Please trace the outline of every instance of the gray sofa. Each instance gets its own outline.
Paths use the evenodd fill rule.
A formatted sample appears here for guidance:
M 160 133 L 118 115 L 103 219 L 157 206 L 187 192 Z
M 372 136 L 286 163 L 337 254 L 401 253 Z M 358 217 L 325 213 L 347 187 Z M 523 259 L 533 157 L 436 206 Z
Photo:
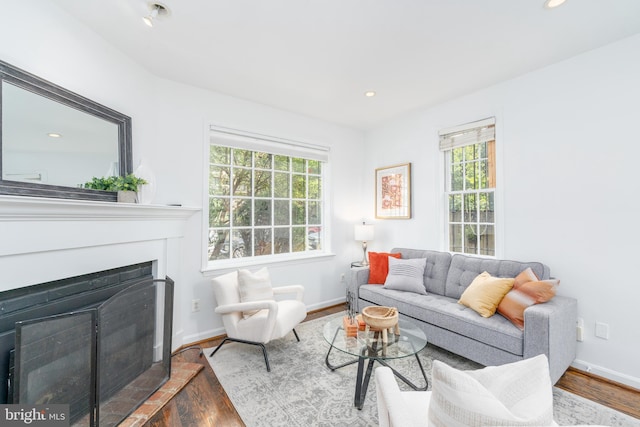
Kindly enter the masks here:
M 393 248 L 391 253 L 401 253 L 403 259 L 412 258 L 427 258 L 423 282 L 428 295 L 382 288 L 379 284 L 368 284 L 369 267 L 356 267 L 351 269 L 348 284 L 350 292 L 354 295 L 358 312 L 367 306 L 376 305 L 397 307 L 401 316 L 414 321 L 425 333 L 430 343 L 487 366 L 505 364 L 545 353 L 549 361 L 551 378 L 555 384 L 575 358 L 576 338 L 577 301 L 573 298 L 557 295 L 548 302 L 531 306 L 525 310 L 525 326 L 523 332 L 498 313 L 488 318 L 482 317 L 471 309 L 463 306 L 457 302 L 465 289 L 477 275 L 485 271 L 496 277 L 515 277 L 529 266 L 541 280 L 550 278 L 550 268 L 540 262 L 523 262 L 482 258 L 436 251 L 399 248 Z

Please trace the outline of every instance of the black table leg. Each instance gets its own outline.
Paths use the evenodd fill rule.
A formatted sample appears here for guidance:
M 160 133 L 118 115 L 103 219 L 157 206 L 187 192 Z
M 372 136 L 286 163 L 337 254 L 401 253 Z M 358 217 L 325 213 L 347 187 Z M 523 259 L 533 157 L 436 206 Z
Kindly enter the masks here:
M 375 359 L 367 359 L 369 360 L 366 372 L 363 379 L 364 363 L 367 358 L 362 356 L 358 358 L 358 370 L 356 382 L 356 387 L 354 401 L 354 405 L 358 410 L 362 409 L 366 396 L 370 379 L 372 372 Z
M 358 362 L 358 359 L 353 360 L 342 364 L 340 365 L 332 365 L 329 361 L 329 357 L 334 347 L 333 344 L 339 332 L 339 331 L 343 329 L 339 327 L 340 328 L 337 328 L 332 341 L 330 344 L 330 347 L 328 352 L 325 358 L 325 362 L 327 366 L 328 367 L 333 371 L 340 368 L 351 365 Z
M 378 348 L 379 332 L 374 332 L 373 343 L 370 347 L 362 349 L 361 354 L 358 358 L 339 365 L 334 365 L 330 363 L 329 358 L 334 346 L 333 344 L 338 334 L 344 328 L 338 327 L 330 344 L 330 347 L 325 358 L 326 365 L 333 371 L 353 364 L 358 363 L 355 394 L 354 399 L 354 406 L 361 410 L 365 400 L 368 387 L 373 370 L 373 366 L 376 361 L 382 365 L 390 368 L 395 376 L 415 390 L 424 391 L 428 389 L 428 382 L 427 377 L 417 352 L 415 355 L 419 368 L 425 381 L 424 387 L 418 387 L 397 371 L 391 367 L 384 361 L 375 357 L 378 353 Z M 368 360 L 367 368 L 365 373 L 364 364 Z
M 419 367 L 425 382 L 425 384 L 423 387 L 419 387 L 414 384 L 409 380 L 382 360 L 377 360 L 380 364 L 387 367 L 391 369 L 395 376 L 401 380 L 410 387 L 414 390 L 421 391 L 426 391 L 428 387 L 428 380 L 425 372 L 417 353 L 415 355 Z

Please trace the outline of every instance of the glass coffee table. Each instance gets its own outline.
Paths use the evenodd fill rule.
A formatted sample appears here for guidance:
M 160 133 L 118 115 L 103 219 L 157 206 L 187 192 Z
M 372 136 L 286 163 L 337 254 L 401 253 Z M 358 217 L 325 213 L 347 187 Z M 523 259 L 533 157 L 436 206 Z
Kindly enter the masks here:
M 425 333 L 408 320 L 399 319 L 399 334 L 388 332 L 387 343 L 383 342 L 382 331 L 358 331 L 356 337 L 347 337 L 343 325 L 343 317 L 339 316 L 326 323 L 323 330 L 324 339 L 331 345 L 325 359 L 326 365 L 333 371 L 357 363 L 358 365 L 354 403 L 358 409 L 362 409 L 373 368 L 375 362 L 388 367 L 392 370 L 395 376 L 415 390 L 427 390 L 428 380 L 417 353 L 421 351 L 427 344 Z M 424 379 L 424 387 L 419 387 L 386 363 L 390 360 L 415 356 L 422 375 Z M 355 357 L 355 359 L 334 366 L 329 359 L 334 348 Z M 364 366 L 368 359 L 368 364 L 365 373 Z

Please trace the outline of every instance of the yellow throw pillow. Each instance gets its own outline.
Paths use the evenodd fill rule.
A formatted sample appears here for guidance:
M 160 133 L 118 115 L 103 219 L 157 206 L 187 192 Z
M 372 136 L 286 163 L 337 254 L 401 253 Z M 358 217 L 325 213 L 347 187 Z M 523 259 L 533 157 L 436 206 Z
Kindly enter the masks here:
M 482 317 L 490 317 L 494 315 L 498 306 L 506 294 L 512 289 L 514 282 L 514 278 L 501 278 L 493 277 L 486 271 L 476 277 L 463 293 L 458 302 L 463 305 L 468 307 L 479 313 Z

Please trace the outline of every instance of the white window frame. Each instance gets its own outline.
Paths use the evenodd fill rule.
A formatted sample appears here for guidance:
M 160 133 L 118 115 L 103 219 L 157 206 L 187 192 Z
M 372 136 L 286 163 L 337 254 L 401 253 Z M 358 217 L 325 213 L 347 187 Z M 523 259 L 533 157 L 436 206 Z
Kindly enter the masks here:
M 444 246 L 443 250 L 453 253 L 460 253 L 466 255 L 490 258 L 501 257 L 503 250 L 501 208 L 502 204 L 501 187 L 500 159 L 495 116 L 482 120 L 444 129 L 439 132 L 439 147 L 442 154 L 443 176 L 443 191 L 442 204 L 443 219 L 442 226 Z M 493 215 L 494 239 L 493 255 L 480 254 L 480 246 L 478 241 L 478 249 L 476 253 L 466 253 L 463 245 L 462 252 L 455 252 L 451 251 L 450 230 L 451 221 L 450 216 L 449 195 L 454 194 L 461 194 L 464 199 L 464 194 L 478 194 L 481 193 L 492 193 L 494 206 Z M 493 169 L 495 182 L 493 187 L 488 188 L 451 191 L 451 151 L 452 149 L 489 141 L 494 141 Z M 452 222 L 463 224 L 463 233 L 466 224 L 483 224 L 478 214 L 476 221 L 466 221 L 464 217 L 464 211 L 461 211 L 461 221 Z
M 204 172 L 202 246 L 202 272 L 226 269 L 311 259 L 332 256 L 329 228 L 330 224 L 328 212 L 330 212 L 328 187 L 328 179 L 330 167 L 329 157 L 330 151 L 328 147 L 236 129 L 211 124 L 206 126 L 205 131 L 206 135 L 204 147 Z M 253 151 L 266 152 L 270 154 L 321 161 L 323 163 L 320 176 L 322 189 L 321 198 L 321 236 L 322 248 L 318 250 L 285 253 L 214 260 L 210 261 L 208 256 L 209 240 L 209 207 L 210 147 L 215 144 L 227 146 L 233 148 Z M 253 225 L 247 228 L 255 229 Z

